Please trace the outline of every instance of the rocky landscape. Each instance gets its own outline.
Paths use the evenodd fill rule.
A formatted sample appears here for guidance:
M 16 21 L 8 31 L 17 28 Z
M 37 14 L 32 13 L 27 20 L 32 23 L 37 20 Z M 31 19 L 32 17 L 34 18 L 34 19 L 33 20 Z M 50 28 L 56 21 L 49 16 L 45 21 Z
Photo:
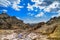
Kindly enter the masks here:
M 15 16 L 10 16 L 5 13 L 1 13 L 3 14 L 0 14 L 0 40 L 60 40 L 60 17 L 55 17 L 50 19 L 50 20 L 46 22 L 42 22 L 35 24 L 31 24 L 33 25 L 29 24 L 25 24 L 22 20 L 17 19 Z

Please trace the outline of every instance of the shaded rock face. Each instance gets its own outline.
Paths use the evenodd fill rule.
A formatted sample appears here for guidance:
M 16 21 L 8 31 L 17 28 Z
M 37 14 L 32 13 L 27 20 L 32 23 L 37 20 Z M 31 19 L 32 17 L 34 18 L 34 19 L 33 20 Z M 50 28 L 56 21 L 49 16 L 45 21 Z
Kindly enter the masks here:
M 22 29 L 29 28 L 27 24 L 23 23 L 23 21 L 22 20 L 18 20 L 15 16 L 12 16 L 12 17 L 6 14 L 7 13 L 3 13 L 1 14 L 0 15 L 0 29 L 17 29 L 21 28 Z
M 39 29 L 39 28 L 46 23 L 42 22 L 40 23 L 38 23 L 34 25 L 33 30 Z

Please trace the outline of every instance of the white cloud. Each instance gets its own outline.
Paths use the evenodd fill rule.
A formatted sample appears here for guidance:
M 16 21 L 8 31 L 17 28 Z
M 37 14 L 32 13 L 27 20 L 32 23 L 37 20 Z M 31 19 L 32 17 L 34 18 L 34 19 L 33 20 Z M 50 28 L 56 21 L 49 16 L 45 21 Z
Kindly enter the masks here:
M 35 19 L 35 20 L 30 18 L 26 18 L 24 21 L 24 23 L 37 23 L 41 22 L 45 22 L 49 19 L 42 19 L 38 18 L 40 19 Z
M 20 19 L 20 17 L 15 17 L 18 19 Z
M 59 14 L 55 15 L 52 15 L 52 19 L 54 17 L 59 17 L 60 15 L 60 10 L 56 12 Z
M 56 9 L 59 8 L 60 3 L 56 1 L 54 2 L 50 5 L 45 8 L 44 11 L 49 12 L 51 12 L 52 9 Z M 53 10 L 53 11 L 54 11 L 55 10 Z
M 33 9 L 34 7 L 42 9 L 46 7 L 41 6 L 39 5 L 43 3 L 43 1 L 41 0 L 32 0 L 31 1 L 36 3 L 32 5 L 29 4 L 29 2 L 27 7 L 29 11 L 31 10 L 35 10 Z
M 41 11 L 43 8 L 44 13 L 40 13 L 36 15 L 35 16 L 35 17 L 39 17 L 43 16 L 45 12 L 57 13 L 58 10 L 60 10 L 60 5 L 59 0 L 55 1 L 57 0 L 31 0 L 31 1 L 36 3 L 32 5 L 30 5 L 29 3 L 27 7 L 29 11 L 33 11 L 34 9 L 33 8 L 35 7 L 40 9 Z M 59 17 L 59 14 L 58 15 Z
M 33 0 L 31 1 L 36 3 L 34 5 L 30 5 L 29 2 L 27 8 L 31 10 L 33 10 L 34 7 L 42 9 L 46 7 L 44 6 L 45 7 L 39 5 L 43 3 L 45 3 L 41 0 Z
M 52 18 L 55 17 L 59 17 L 60 15 L 60 13 L 56 14 L 58 15 L 53 15 Z
M 60 13 L 60 10 L 58 10 L 57 13 Z
M 12 8 L 19 11 L 21 7 L 22 9 L 23 7 L 24 6 L 20 6 L 16 4 L 18 3 L 14 2 L 12 6 Z
M 37 17 L 41 17 L 45 14 L 42 12 L 36 15 L 34 16 Z
M 32 10 L 33 10 L 33 6 L 28 3 L 28 6 L 27 7 L 29 11 Z
M 47 6 L 41 6 L 41 4 L 46 4 L 46 2 L 42 2 L 45 0 L 32 0 L 31 1 L 36 3 L 32 5 L 31 6 L 28 2 L 28 7 L 27 5 L 28 10 L 33 10 L 34 7 L 41 9 L 43 9 Z
M 31 13 L 26 14 L 29 16 L 33 16 L 35 14 Z
M 10 5 L 11 3 L 7 0 L 0 0 L 0 6 L 2 6 L 6 7 Z
M 21 7 L 22 8 L 24 7 L 22 6 L 17 5 L 20 4 L 21 1 L 19 0 L 15 0 L 12 5 L 12 8 L 19 11 Z
M 30 0 L 33 2 L 41 4 L 42 1 L 45 1 L 43 0 Z
M 29 9 L 27 10 L 35 10 L 33 8 L 35 7 L 41 9 L 39 10 L 44 9 L 44 11 L 48 12 L 52 12 L 50 11 L 54 9 L 60 8 L 60 3 L 58 1 L 54 1 L 48 0 L 50 1 L 46 0 L 45 1 L 43 0 L 31 0 L 31 1 L 36 3 L 32 5 L 28 4 L 27 8 Z
M 24 7 L 19 5 L 21 1 L 19 0 L 0 0 L 0 6 L 2 7 L 6 7 L 10 6 L 14 9 L 18 11 L 21 10 L 19 9 Z
M 6 13 L 8 11 L 5 9 L 1 10 L 0 9 L 1 12 Z
M 27 18 L 24 20 L 24 23 L 32 23 L 33 21 L 31 19 Z
M 58 1 L 53 1 L 53 3 L 52 4 L 47 3 L 47 2 L 51 2 L 46 0 L 46 1 L 43 0 L 32 0 L 32 2 L 35 2 L 35 4 L 34 5 L 30 5 L 34 7 L 39 7 L 39 9 L 44 9 L 44 11 L 49 12 L 53 9 L 55 8 L 60 8 L 59 4 L 60 5 L 60 3 Z M 48 6 L 46 6 L 47 4 Z M 47 2 L 46 2 L 47 1 Z M 49 4 L 49 5 L 48 4 Z
M 6 12 L 8 11 L 4 9 L 1 11 Z
M 24 23 L 38 23 L 39 21 L 28 18 L 27 17 L 24 21 Z

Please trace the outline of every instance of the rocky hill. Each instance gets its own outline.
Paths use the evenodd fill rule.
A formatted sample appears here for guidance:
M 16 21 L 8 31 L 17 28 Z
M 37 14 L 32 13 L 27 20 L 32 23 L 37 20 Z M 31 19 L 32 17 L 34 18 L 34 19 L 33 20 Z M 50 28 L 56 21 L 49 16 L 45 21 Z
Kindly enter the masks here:
M 19 20 L 14 16 L 10 16 L 5 13 L 1 13 L 3 14 L 0 14 L 0 29 L 25 29 L 30 27 L 26 24 L 22 22 L 24 21 L 21 20 Z
M 60 17 L 56 17 L 52 18 L 48 21 L 46 23 L 42 22 L 37 24 L 36 28 L 34 26 L 34 32 L 39 33 L 41 33 L 45 35 L 48 35 L 48 38 L 51 40 L 59 40 L 60 38 Z M 36 29 L 37 27 L 39 29 Z

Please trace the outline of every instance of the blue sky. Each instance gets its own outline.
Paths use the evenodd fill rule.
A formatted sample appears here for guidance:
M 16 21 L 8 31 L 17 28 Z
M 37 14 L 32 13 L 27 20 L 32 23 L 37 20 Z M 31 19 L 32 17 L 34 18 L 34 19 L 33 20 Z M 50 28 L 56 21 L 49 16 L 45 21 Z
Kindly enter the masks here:
M 16 18 L 17 18 L 24 21 L 26 23 L 38 23 L 44 21 L 45 22 L 49 20 L 51 18 L 60 16 L 60 0 L 0 0 L 0 13 L 3 11 L 7 12 L 8 15 L 12 16 L 16 16 Z

